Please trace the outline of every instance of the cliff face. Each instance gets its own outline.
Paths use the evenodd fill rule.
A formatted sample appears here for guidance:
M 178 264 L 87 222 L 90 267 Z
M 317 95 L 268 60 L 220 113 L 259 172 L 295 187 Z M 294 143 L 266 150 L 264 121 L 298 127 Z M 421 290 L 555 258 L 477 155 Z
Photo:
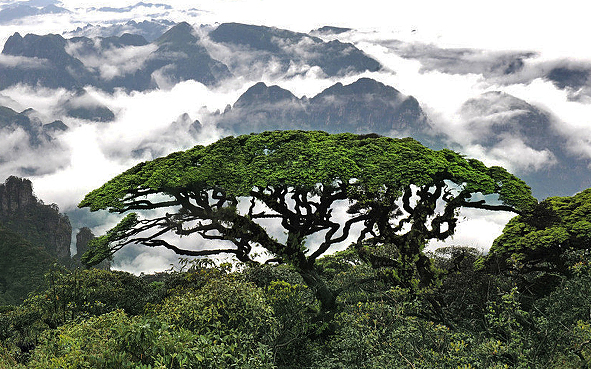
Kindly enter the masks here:
M 76 236 L 76 244 L 77 254 L 72 257 L 73 265 L 77 267 L 82 267 L 81 259 L 82 255 L 88 251 L 88 243 L 96 237 L 88 227 L 84 227 L 79 230 Z M 98 269 L 110 270 L 110 260 L 105 260 L 94 267 Z
M 32 244 L 41 246 L 51 255 L 65 262 L 69 262 L 70 256 L 70 245 L 72 229 L 68 217 L 60 213 L 56 204 L 46 205 L 34 196 L 31 180 L 14 177 L 9 177 L 4 184 L 0 184 L 0 224 L 6 229 L 21 236 Z
M 15 177 L 9 177 L 4 184 L 0 184 L 0 220 L 9 217 L 20 209 L 26 208 L 33 204 L 37 203 L 37 200 L 33 194 L 32 183 L 28 180 Z

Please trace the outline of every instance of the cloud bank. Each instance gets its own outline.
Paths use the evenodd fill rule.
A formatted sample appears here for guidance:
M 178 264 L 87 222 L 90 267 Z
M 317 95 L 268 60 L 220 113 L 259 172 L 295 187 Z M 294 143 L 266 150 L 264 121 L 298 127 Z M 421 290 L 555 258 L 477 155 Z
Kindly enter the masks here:
M 117 90 L 106 92 L 87 86 L 85 95 L 76 97 L 72 91 L 18 85 L 0 91 L 0 105 L 19 111 L 33 107 L 44 125 L 59 119 L 70 129 L 54 134 L 53 142 L 32 148 L 27 131 L 20 129 L 3 130 L 0 139 L 0 175 L 21 174 L 32 178 L 38 196 L 47 202 L 56 202 L 64 211 L 71 211 L 85 194 L 136 163 L 200 144 L 208 144 L 229 133 L 216 126 L 211 116 L 236 102 L 240 95 L 257 82 L 281 86 L 299 98 L 314 96 L 338 82 L 348 85 L 363 77 L 372 78 L 417 99 L 435 129 L 446 138 L 447 146 L 492 165 L 502 165 L 521 175 L 535 174 L 550 168 L 556 169 L 564 158 L 580 159 L 579 176 L 585 176 L 586 163 L 591 162 L 591 84 L 582 77 L 591 67 L 591 53 L 582 41 L 590 27 L 582 12 L 569 12 L 580 5 L 569 2 L 559 8 L 537 3 L 500 1 L 482 10 L 465 1 L 394 3 L 372 0 L 356 7 L 348 7 L 333 1 L 321 2 L 305 0 L 286 12 L 285 4 L 268 0 L 223 0 L 194 2 L 168 1 L 167 6 L 137 5 L 137 1 L 64 0 L 58 3 L 71 13 L 34 15 L 0 25 L 0 46 L 13 32 L 75 36 L 108 36 L 138 29 L 150 42 L 172 22 L 187 21 L 195 27 L 203 45 L 214 58 L 228 65 L 234 77 L 217 86 L 206 86 L 194 80 L 168 84 L 166 89 L 141 92 Z M 221 22 L 236 22 L 285 28 L 296 32 L 307 32 L 325 25 L 348 27 L 353 30 L 337 34 L 319 35 L 327 42 L 336 40 L 353 45 L 382 64 L 383 70 L 330 76 L 319 66 L 311 65 L 305 61 L 319 57 L 310 46 L 310 39 L 280 45 L 293 54 L 305 54 L 306 58 L 289 62 L 287 67 L 270 53 L 266 58 L 248 48 L 214 42 L 206 36 Z M 155 45 L 100 49 L 97 53 L 83 54 L 74 42 L 67 50 L 107 81 L 135 72 L 148 62 Z M 486 249 L 511 215 L 467 212 L 452 242 Z M 140 257 L 133 249 L 117 264 L 120 268 L 137 271 L 152 270 L 171 264 L 175 257 L 154 249 Z M 68 115 L 63 106 L 69 100 L 75 105 L 105 106 L 115 114 L 111 122 L 99 122 Z M 0 55 L 0 65 L 24 68 L 44 68 L 44 59 Z M 526 122 L 538 117 L 545 136 L 560 144 L 548 147 L 530 137 Z M 582 181 L 560 192 L 551 194 L 569 195 L 587 182 Z M 106 229 L 98 225 L 93 228 L 97 235 Z M 502 7 L 509 6 L 514 11 L 506 12 Z

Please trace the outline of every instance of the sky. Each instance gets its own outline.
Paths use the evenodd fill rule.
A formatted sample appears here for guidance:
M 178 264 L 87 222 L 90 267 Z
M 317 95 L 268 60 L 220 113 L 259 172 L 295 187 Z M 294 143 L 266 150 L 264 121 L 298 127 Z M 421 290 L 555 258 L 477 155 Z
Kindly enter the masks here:
M 116 115 L 115 123 L 95 124 L 69 118 L 63 120 L 71 129 L 52 144 L 38 149 L 29 148 L 19 137 L 20 131 L 1 139 L 0 157 L 8 158 L 0 167 L 0 181 L 21 165 L 40 165 L 45 169 L 31 177 L 36 194 L 47 203 L 57 203 L 64 212 L 73 211 L 84 194 L 140 161 L 188 148 L 195 144 L 208 144 L 228 134 L 207 121 L 211 113 L 233 103 L 246 89 L 259 80 L 288 89 L 298 96 L 313 96 L 336 82 L 351 83 L 360 77 L 371 77 L 416 98 L 438 129 L 454 138 L 455 148 L 490 165 L 500 165 L 523 174 L 551 165 L 556 161 L 550 152 L 529 147 L 517 138 L 503 140 L 491 149 L 483 147 L 480 133 L 468 130 L 474 120 L 498 119 L 514 98 L 548 112 L 553 129 L 568 141 L 565 151 L 582 158 L 591 159 L 591 93 L 587 90 L 575 91 L 561 90 L 539 76 L 553 66 L 591 63 L 591 49 L 587 46 L 591 27 L 583 1 L 563 0 L 559 6 L 553 2 L 501 0 L 492 2 L 459 1 L 394 1 L 366 0 L 362 2 L 303 0 L 292 2 L 266 0 L 153 1 L 167 6 L 135 7 L 127 12 L 99 12 L 96 8 L 108 6 L 119 8 L 136 4 L 136 0 L 62 0 L 55 3 L 72 11 L 65 15 L 42 15 L 0 25 L 0 47 L 13 32 L 43 34 L 52 33 L 65 34 L 88 24 L 105 25 L 158 18 L 174 21 L 186 21 L 194 26 L 233 22 L 272 26 L 305 33 L 325 25 L 353 28 L 353 32 L 342 35 L 342 41 L 352 43 L 385 66 L 384 71 L 333 78 L 324 76 L 314 67 L 300 74 L 288 76 L 250 70 L 217 88 L 209 88 L 192 80 L 169 86 L 163 82 L 160 91 L 106 93 L 89 87 L 86 100 L 107 105 Z M 0 103 L 19 111 L 33 106 L 44 122 L 62 118 L 60 108 L 72 95 L 69 91 L 17 86 L 0 91 Z M 503 213 L 487 215 L 467 211 L 452 242 L 486 250 L 512 215 Z M 109 55 L 106 59 L 87 60 L 106 77 L 138 67 L 151 49 L 134 48 L 125 55 Z M 119 259 L 119 268 L 135 272 L 165 269 L 175 258 L 169 254 L 150 250 L 138 256 Z M 493 101 L 494 113 L 473 117 L 467 112 L 465 103 L 492 91 L 500 91 L 512 97 Z M 498 73 L 493 68 L 500 59 L 516 53 L 533 55 L 526 58 L 523 71 L 510 78 Z M 170 133 L 180 127 L 187 130 L 198 119 L 205 127 L 197 134 L 181 136 Z M 118 220 L 107 216 L 93 228 L 96 234 L 103 232 Z M 19 59 L 0 57 L 0 64 L 23 62 Z M 0 9 L 18 2 L 2 1 Z M 217 49 L 220 59 L 232 57 Z
M 580 45 L 590 30 L 585 3 L 579 0 L 562 0 L 559 6 L 554 2 L 498 0 L 493 2 L 477 2 L 466 0 L 437 1 L 433 0 L 400 1 L 367 0 L 362 2 L 327 0 L 302 0 L 290 3 L 271 0 L 219 0 L 197 1 L 169 0 L 155 3 L 167 3 L 175 9 L 168 11 L 169 17 L 184 20 L 197 17 L 189 16 L 182 11 L 196 9 L 199 22 L 204 23 L 226 22 L 230 21 L 275 26 L 303 32 L 328 24 L 337 26 L 385 32 L 396 32 L 398 37 L 408 37 L 451 47 L 472 47 L 490 49 L 526 49 L 541 50 L 551 56 L 586 58 L 591 57 L 591 50 Z M 69 9 L 79 9 L 73 22 L 98 21 L 102 15 L 97 15 L 83 8 L 108 6 L 119 7 L 136 4 L 135 0 L 109 0 L 105 1 L 85 0 L 62 0 L 63 6 Z M 31 26 L 56 31 L 63 31 L 63 23 L 48 19 Z M 154 12 L 137 10 L 134 15 L 148 18 Z M 111 14 L 110 19 L 125 19 L 129 14 Z M 8 5 L 15 1 L 3 1 Z

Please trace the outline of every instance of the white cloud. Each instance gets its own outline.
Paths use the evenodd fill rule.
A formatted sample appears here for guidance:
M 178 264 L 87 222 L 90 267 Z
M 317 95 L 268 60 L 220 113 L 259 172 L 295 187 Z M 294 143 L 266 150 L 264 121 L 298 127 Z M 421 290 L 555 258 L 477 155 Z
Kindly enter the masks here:
M 111 94 L 88 87 L 89 98 L 110 108 L 118 113 L 115 121 L 108 123 L 90 123 L 68 118 L 63 119 L 71 128 L 59 138 L 69 150 L 70 164 L 61 170 L 32 178 L 36 191 L 44 201 L 57 203 L 63 210 L 73 209 L 85 194 L 142 160 L 147 160 L 176 151 L 186 149 L 198 144 L 208 144 L 220 138 L 221 134 L 216 127 L 205 123 L 199 132 L 189 133 L 191 123 L 196 119 L 201 120 L 210 114 L 210 110 L 202 107 L 221 108 L 235 100 L 237 92 L 223 89 L 211 91 L 199 82 L 189 81 L 175 85 L 170 91 L 161 90 L 127 93 L 119 90 Z M 23 104 L 30 102 L 25 96 L 32 100 L 35 92 L 40 96 L 37 108 L 52 114 L 58 102 L 70 95 L 65 91 L 51 98 L 45 90 L 35 91 L 27 88 L 11 89 Z M 133 155 L 136 150 L 140 151 L 139 156 Z M 183 113 L 188 113 L 188 117 L 183 117 Z
M 134 245 L 130 245 L 120 252 L 115 254 L 112 265 L 112 269 L 117 270 L 121 270 L 138 275 L 142 273 L 149 273 L 162 272 L 174 267 L 179 267 L 179 257 L 173 252 L 162 247 L 156 248 L 149 248 L 144 246 Z
M 487 252 L 496 238 L 500 236 L 505 225 L 508 221 L 517 214 L 506 212 L 497 212 L 475 209 L 460 209 L 460 220 L 457 226 L 455 234 L 445 241 L 440 241 L 434 240 L 430 241 L 427 247 L 428 250 L 434 250 L 440 247 L 449 246 L 462 246 L 473 247 L 483 252 Z
M 15 129 L 0 129 L 0 178 L 4 179 L 12 175 L 28 177 L 50 173 L 63 169 L 68 163 L 70 159 L 68 148 L 55 141 L 51 142 L 47 141 L 43 136 L 38 137 L 39 140 L 38 145 L 31 145 L 29 138 L 29 134 L 19 127 Z
M 63 141 L 68 143 L 71 154 L 70 164 L 62 170 L 45 175 L 32 178 L 37 195 L 46 202 L 57 203 L 63 211 L 67 211 L 77 206 L 87 192 L 99 187 L 109 179 L 128 168 L 132 162 L 120 163 L 110 160 L 102 151 L 96 139 L 99 133 L 98 126 L 84 125 L 72 129 L 63 135 Z
M 46 123 L 59 118 L 56 112 L 58 102 L 64 101 L 70 97 L 71 93 L 63 89 L 54 90 L 46 88 L 34 88 L 30 86 L 19 85 L 8 88 L 2 91 L 2 93 L 24 109 L 31 108 L 37 111 L 45 118 L 41 119 Z
M 555 165 L 557 162 L 556 158 L 552 152 L 546 149 L 542 150 L 536 150 L 525 145 L 522 140 L 514 137 L 505 137 L 501 142 L 490 150 L 489 155 L 506 165 L 503 165 L 510 171 L 518 171 L 523 173 L 540 170 Z
M 73 42 L 69 42 L 66 48 L 67 52 L 74 57 L 78 58 L 86 67 L 96 70 L 100 73 L 100 77 L 108 81 L 116 77 L 135 72 L 143 67 L 145 63 L 153 52 L 157 49 L 157 45 L 153 44 L 149 44 L 142 46 L 130 46 L 118 48 L 110 47 L 102 51 L 99 45 L 99 52 L 85 53 L 82 45 Z
M 575 155 L 591 160 L 591 113 L 591 105 L 584 102 L 569 100 L 569 91 L 561 90 L 549 82 L 538 79 L 527 85 L 519 84 L 506 87 L 506 91 L 515 96 L 542 107 L 551 112 L 557 122 L 554 124 L 554 128 L 569 140 L 566 149 Z
M 33 57 L 16 56 L 4 54 L 0 54 L 0 67 L 16 68 L 21 69 L 40 69 L 47 68 L 47 60 Z

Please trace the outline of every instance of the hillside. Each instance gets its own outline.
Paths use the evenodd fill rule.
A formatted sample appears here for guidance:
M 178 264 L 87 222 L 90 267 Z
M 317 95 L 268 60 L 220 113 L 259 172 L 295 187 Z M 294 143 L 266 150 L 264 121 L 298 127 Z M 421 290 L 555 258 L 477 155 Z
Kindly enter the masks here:
M 56 204 L 46 205 L 33 194 L 32 184 L 30 180 L 14 177 L 9 177 L 4 184 L 0 184 L 0 225 L 19 235 L 32 244 L 40 246 L 48 253 L 64 262 L 69 262 L 71 237 L 72 230 L 68 216 L 59 213 L 59 209 Z
M 39 291 L 44 285 L 44 275 L 58 259 L 49 253 L 42 247 L 36 246 L 19 235 L 0 226 L 0 253 L 2 256 L 0 259 L 0 305 L 17 304 L 21 303 L 27 296 L 31 292 Z

